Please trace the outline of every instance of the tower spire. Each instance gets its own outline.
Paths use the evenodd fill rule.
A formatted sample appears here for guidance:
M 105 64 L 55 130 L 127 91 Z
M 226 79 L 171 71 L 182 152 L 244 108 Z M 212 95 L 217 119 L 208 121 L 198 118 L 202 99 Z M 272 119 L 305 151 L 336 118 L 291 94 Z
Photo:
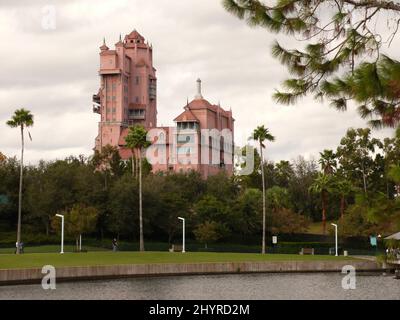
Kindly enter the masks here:
M 100 47 L 101 51 L 105 51 L 109 49 L 106 44 L 105 36 L 104 38 L 103 36 L 103 45 Z
M 203 97 L 201 93 L 201 80 L 199 77 L 197 80 L 197 93 L 195 97 L 195 99 L 203 99 Z

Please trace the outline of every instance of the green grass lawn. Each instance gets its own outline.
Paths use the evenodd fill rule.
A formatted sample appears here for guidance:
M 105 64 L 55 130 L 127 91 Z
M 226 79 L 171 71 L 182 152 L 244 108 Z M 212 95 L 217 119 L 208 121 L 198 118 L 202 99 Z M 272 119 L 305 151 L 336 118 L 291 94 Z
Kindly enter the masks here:
M 300 255 L 278 254 L 265 254 L 267 255 L 248 253 L 214 253 L 192 252 L 183 253 L 177 252 L 173 253 L 167 252 L 125 252 L 97 251 L 99 252 L 77 253 L 66 253 L 62 255 L 55 253 L 28 253 L 20 255 L 10 254 L 4 254 L 0 255 L 0 269 L 41 267 L 45 265 L 52 265 L 56 267 L 69 266 L 117 265 L 122 264 L 166 263 L 196 263 L 219 262 L 235 262 L 258 261 L 305 261 L 348 260 L 353 259 L 348 257 L 340 257 L 320 255 L 308 255 L 304 256 Z

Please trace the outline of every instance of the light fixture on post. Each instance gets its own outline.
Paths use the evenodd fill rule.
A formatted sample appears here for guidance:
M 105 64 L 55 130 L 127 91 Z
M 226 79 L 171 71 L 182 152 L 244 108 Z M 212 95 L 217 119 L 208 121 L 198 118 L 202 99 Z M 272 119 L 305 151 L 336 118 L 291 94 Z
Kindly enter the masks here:
M 335 256 L 338 256 L 338 225 L 333 223 L 330 224 L 335 227 Z
M 61 218 L 61 249 L 60 254 L 63 254 L 64 252 L 64 215 L 58 214 L 56 214 L 56 216 Z
M 179 217 L 177 218 L 182 221 L 183 225 L 183 233 L 182 248 L 182 253 L 185 253 L 185 218 Z

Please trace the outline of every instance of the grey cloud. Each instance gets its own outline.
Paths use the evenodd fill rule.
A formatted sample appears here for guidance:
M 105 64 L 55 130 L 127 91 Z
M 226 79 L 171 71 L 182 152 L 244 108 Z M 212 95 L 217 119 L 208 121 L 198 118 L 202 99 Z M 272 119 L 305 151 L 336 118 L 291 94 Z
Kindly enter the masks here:
M 203 81 L 203 94 L 212 104 L 221 101 L 222 106 L 231 107 L 236 121 L 236 142 L 243 145 L 256 125 L 266 124 L 278 139 L 266 149 L 268 157 L 274 160 L 295 158 L 298 154 L 318 156 L 318 152 L 325 148 L 334 148 L 349 126 L 358 127 L 366 125 L 353 109 L 343 114 L 307 98 L 295 106 L 277 106 L 270 96 L 287 75 L 286 71 L 270 54 L 272 42 L 277 36 L 259 28 L 251 28 L 225 11 L 219 1 L 211 0 L 129 0 L 101 1 L 84 0 L 64 1 L 8 1 L 2 0 L 0 6 L 0 37 L 8 39 L 7 50 L 0 51 L 0 59 L 3 63 L 0 78 L 0 151 L 13 155 L 19 155 L 19 137 L 17 131 L 5 127 L 5 122 L 17 107 L 26 107 L 35 114 L 36 123 L 32 131 L 35 140 L 27 145 L 27 159 L 33 163 L 41 158 L 49 159 L 60 158 L 75 153 L 91 154 L 97 132 L 98 115 L 91 113 L 91 96 L 99 87 L 98 67 L 99 59 L 98 54 L 102 39 L 106 37 L 107 45 L 111 47 L 117 42 L 119 33 L 126 34 L 135 28 L 154 46 L 154 59 L 158 80 L 158 124 L 172 125 L 174 119 L 182 110 L 187 98 L 191 99 L 195 92 L 195 81 L 199 76 Z M 52 31 L 41 30 L 41 6 L 50 4 L 57 5 L 57 29 Z M 298 43 L 287 37 L 278 37 L 285 46 L 296 47 Z M 399 44 L 396 38 L 388 52 L 395 52 Z M 375 132 L 376 136 L 391 135 L 390 131 Z

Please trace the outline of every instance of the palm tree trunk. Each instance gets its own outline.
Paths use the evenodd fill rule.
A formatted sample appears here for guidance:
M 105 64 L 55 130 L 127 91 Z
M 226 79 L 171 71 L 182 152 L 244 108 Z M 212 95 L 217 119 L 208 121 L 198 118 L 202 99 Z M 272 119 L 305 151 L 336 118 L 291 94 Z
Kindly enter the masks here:
M 132 166 L 132 177 L 136 178 L 135 177 L 135 160 L 134 160 L 135 158 L 133 154 L 133 150 L 132 152 L 132 156 L 131 160 Z
M 18 213 L 17 234 L 17 244 L 16 253 L 20 255 L 20 245 L 19 245 L 21 241 L 21 228 L 22 208 L 22 196 L 23 176 L 23 167 L 24 147 L 24 127 L 25 126 L 21 125 L 21 150 L 20 171 L 19 192 Z
M 367 188 L 366 177 L 364 167 L 364 163 L 362 163 L 362 168 L 363 184 L 365 196 L 367 193 Z
M 263 151 L 261 141 L 260 142 L 260 151 L 261 163 L 262 183 L 263 206 L 263 220 L 262 233 L 263 231 L 262 238 L 262 254 L 265 254 L 266 250 L 266 244 L 265 246 L 266 238 L 266 206 L 265 187 L 264 167 L 263 156 Z
M 326 193 L 325 191 L 322 191 L 322 223 L 323 233 L 325 236 L 326 232 L 326 208 L 327 204 Z
M 139 158 L 136 158 L 135 156 L 135 178 L 138 179 L 139 177 L 139 166 L 140 166 L 139 162 L 140 162 Z
M 142 165 L 141 167 L 142 160 L 142 156 L 141 151 L 140 149 L 139 160 L 139 205 L 139 214 L 140 234 L 140 251 L 144 251 L 144 247 L 143 230 L 143 221 L 142 202 Z

